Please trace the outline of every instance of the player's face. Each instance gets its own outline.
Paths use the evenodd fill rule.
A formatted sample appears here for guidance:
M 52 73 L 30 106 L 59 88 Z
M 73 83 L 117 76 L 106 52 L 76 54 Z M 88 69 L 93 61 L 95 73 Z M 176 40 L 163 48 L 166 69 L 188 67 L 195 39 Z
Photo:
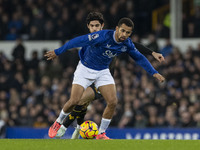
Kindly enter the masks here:
M 123 24 L 119 27 L 117 26 L 116 28 L 116 32 L 115 37 L 117 42 L 122 42 L 126 40 L 132 33 L 132 27 L 127 26 L 124 24 Z
M 90 21 L 90 22 L 87 26 L 90 32 L 90 33 L 95 32 L 102 30 L 102 29 L 104 25 L 105 24 L 99 24 L 101 23 L 97 20 L 92 20 L 94 21 Z

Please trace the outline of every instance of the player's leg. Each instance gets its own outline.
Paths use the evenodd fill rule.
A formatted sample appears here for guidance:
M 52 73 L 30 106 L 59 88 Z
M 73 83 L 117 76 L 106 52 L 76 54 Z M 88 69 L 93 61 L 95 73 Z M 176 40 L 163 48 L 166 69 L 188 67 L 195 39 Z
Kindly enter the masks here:
M 116 94 L 116 88 L 114 84 L 109 84 L 111 85 L 107 85 L 99 87 L 99 90 L 103 96 L 107 103 L 107 105 L 105 109 L 103 114 L 103 118 L 110 119 L 112 119 L 116 106 L 118 102 Z
M 113 116 L 115 109 L 117 105 L 118 100 L 117 99 L 116 93 L 116 89 L 114 84 L 109 84 L 111 85 L 106 85 L 99 87 L 99 90 L 103 96 L 107 103 L 107 105 L 104 111 L 101 122 L 99 130 L 99 136 L 98 134 L 97 139 L 109 139 L 105 134 L 105 132 L 109 125 Z
M 77 114 L 77 124 L 80 125 L 84 122 L 84 119 L 87 109 L 88 106 L 91 101 L 102 98 L 102 96 L 99 91 L 95 88 L 94 84 L 93 84 L 87 89 L 87 93 L 84 92 L 85 94 L 84 93 L 81 99 L 78 104 L 79 105 L 83 105 L 83 107 L 81 112 L 78 116 Z
M 82 95 L 84 91 L 84 87 L 80 85 L 76 84 L 73 84 L 72 87 L 70 99 L 66 102 L 62 110 L 59 115 L 59 116 L 52 126 L 49 129 L 49 137 L 53 138 L 54 137 L 56 136 L 57 132 L 61 126 L 61 125 L 63 122 L 63 121 L 69 113 L 72 108 L 76 105 L 77 105 L 79 100 L 80 100 Z
M 98 89 L 106 101 L 107 103 L 106 109 L 105 107 L 101 122 L 99 129 L 99 135 L 95 138 L 98 139 L 109 139 L 105 134 L 105 132 L 109 125 L 113 116 L 116 106 L 118 101 L 117 100 L 115 84 L 114 80 L 108 69 L 104 69 L 106 70 L 102 70 L 98 77 L 98 80 L 95 81 L 95 85 Z
M 80 61 L 79 63 L 74 74 L 74 78 L 73 80 L 71 94 L 70 98 L 65 104 L 59 116 L 52 126 L 50 127 L 49 132 L 49 137 L 51 137 L 51 138 L 56 136 L 57 132 L 61 126 L 61 125 L 63 122 L 63 121 L 70 112 L 72 108 L 76 105 L 77 105 L 81 98 L 85 89 L 89 86 L 95 81 L 95 77 L 93 71 L 91 74 L 91 70 L 83 65 Z M 81 108 L 80 109 L 81 111 Z
M 84 119 L 87 109 L 88 106 L 90 102 L 94 100 L 95 98 L 95 92 L 92 87 L 94 86 L 90 86 L 90 88 L 89 86 L 85 92 L 84 92 L 82 97 L 77 106 L 83 106 L 80 108 L 82 108 L 80 112 L 79 110 L 79 112 L 75 114 L 75 116 L 77 119 L 77 127 L 78 127 L 83 123 Z
M 79 103 L 79 105 L 84 105 L 84 106 L 80 114 L 78 114 L 76 118 L 77 118 L 77 127 L 73 133 L 72 136 L 71 140 L 72 139 L 78 139 L 80 136 L 80 132 L 79 134 L 80 129 L 80 125 L 84 122 L 84 118 L 86 114 L 87 110 L 87 107 L 91 101 L 102 98 L 102 96 L 97 90 L 94 85 L 94 84 L 90 86 L 91 91 L 90 89 L 90 91 L 92 95 L 90 95 L 91 97 L 89 99 L 90 99 L 88 102 L 88 97 L 88 96 L 83 95 L 82 99 Z M 93 89 L 93 93 L 92 91 Z
M 77 126 L 74 131 L 72 135 L 71 139 L 79 139 L 80 135 L 79 130 L 80 132 L 80 126 L 84 121 L 84 119 L 87 109 L 83 109 L 80 114 L 78 114 L 76 118 L 77 118 Z
M 77 127 L 73 134 L 72 138 L 74 139 L 75 138 L 78 136 L 79 136 L 79 131 L 77 134 L 77 130 L 78 132 L 80 128 L 80 124 L 82 124 L 84 120 L 84 116 L 85 116 L 88 104 L 93 100 L 94 100 L 95 96 L 94 90 L 90 87 L 88 87 L 84 92 L 82 97 L 81 98 L 81 99 L 78 104 L 78 105 L 75 106 L 73 110 L 66 118 L 63 123 L 63 124 L 60 129 L 59 129 L 57 134 L 56 137 L 60 137 L 63 136 L 70 124 L 72 124 L 75 119 L 77 118 Z

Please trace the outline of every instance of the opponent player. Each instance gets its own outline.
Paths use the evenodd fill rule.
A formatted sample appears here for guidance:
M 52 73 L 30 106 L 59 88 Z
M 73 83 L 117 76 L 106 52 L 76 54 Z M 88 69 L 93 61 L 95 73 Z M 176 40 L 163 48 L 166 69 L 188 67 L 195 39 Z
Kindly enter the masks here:
M 95 88 L 93 83 L 92 85 L 85 90 L 83 95 L 78 105 L 75 106 L 73 110 L 66 118 L 57 133 L 56 137 L 62 137 L 65 133 L 70 124 L 73 123 L 74 120 L 77 119 L 77 126 L 75 130 L 72 135 L 72 139 L 78 139 L 80 135 L 79 133 L 80 127 L 80 126 L 84 121 L 84 117 L 86 113 L 87 109 L 87 107 L 91 101 L 102 98 L 102 96 Z M 89 13 L 86 19 L 88 30 L 89 28 L 90 33 L 102 30 L 102 29 L 104 26 L 104 21 L 103 16 L 101 13 L 97 12 L 92 12 L 90 13 Z M 148 48 L 138 43 L 133 42 L 136 48 L 143 54 L 154 55 L 152 56 L 160 62 L 164 61 L 164 56 L 163 58 L 162 54 L 154 52 Z M 109 66 L 112 76 L 114 72 L 114 68 L 116 59 L 114 59 L 111 63 L 110 68 Z M 79 109 L 79 104 L 82 108 L 83 107 L 81 111 Z
M 110 73 L 108 68 L 111 61 L 113 57 L 120 55 L 122 53 L 127 53 L 140 65 L 151 75 L 156 78 L 161 82 L 165 80 L 163 76 L 158 73 L 151 65 L 147 59 L 137 50 L 129 37 L 132 33 L 134 26 L 133 22 L 128 18 L 121 18 L 115 31 L 111 30 L 104 30 L 93 33 L 86 35 L 80 36 L 69 41 L 63 46 L 57 49 L 50 51 L 45 54 L 48 60 L 52 59 L 69 49 L 76 47 L 81 47 L 83 48 L 79 51 L 80 61 L 74 74 L 74 77 L 72 85 L 71 96 L 69 100 L 65 104 L 59 116 L 52 126 L 50 127 L 49 132 L 49 137 L 55 137 L 64 119 L 69 113 L 74 106 L 78 104 L 84 92 L 87 87 L 94 83 L 96 88 L 98 89 L 106 101 L 107 105 L 104 111 L 97 139 L 110 139 L 105 135 L 105 131 L 108 127 L 110 123 L 114 113 L 117 103 L 116 90 L 114 80 Z

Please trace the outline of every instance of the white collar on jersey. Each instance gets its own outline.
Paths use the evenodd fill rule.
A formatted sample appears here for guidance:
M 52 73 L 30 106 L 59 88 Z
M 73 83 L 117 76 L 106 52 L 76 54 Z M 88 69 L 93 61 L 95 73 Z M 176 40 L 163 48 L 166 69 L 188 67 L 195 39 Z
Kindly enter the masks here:
M 116 31 L 114 31 L 113 38 L 114 41 L 118 44 L 122 43 L 121 42 L 117 42 L 115 38 L 115 35 Z

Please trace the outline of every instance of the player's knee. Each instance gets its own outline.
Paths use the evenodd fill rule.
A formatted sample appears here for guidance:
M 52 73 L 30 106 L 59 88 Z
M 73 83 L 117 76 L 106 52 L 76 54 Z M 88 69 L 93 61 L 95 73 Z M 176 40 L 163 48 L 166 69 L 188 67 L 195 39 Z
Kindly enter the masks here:
M 107 103 L 107 104 L 110 108 L 111 107 L 115 108 L 116 107 L 118 102 L 117 99 L 118 98 L 114 98 L 110 99 Z
M 73 99 L 73 98 L 69 100 L 70 105 L 73 106 L 77 105 L 79 101 L 78 99 Z

